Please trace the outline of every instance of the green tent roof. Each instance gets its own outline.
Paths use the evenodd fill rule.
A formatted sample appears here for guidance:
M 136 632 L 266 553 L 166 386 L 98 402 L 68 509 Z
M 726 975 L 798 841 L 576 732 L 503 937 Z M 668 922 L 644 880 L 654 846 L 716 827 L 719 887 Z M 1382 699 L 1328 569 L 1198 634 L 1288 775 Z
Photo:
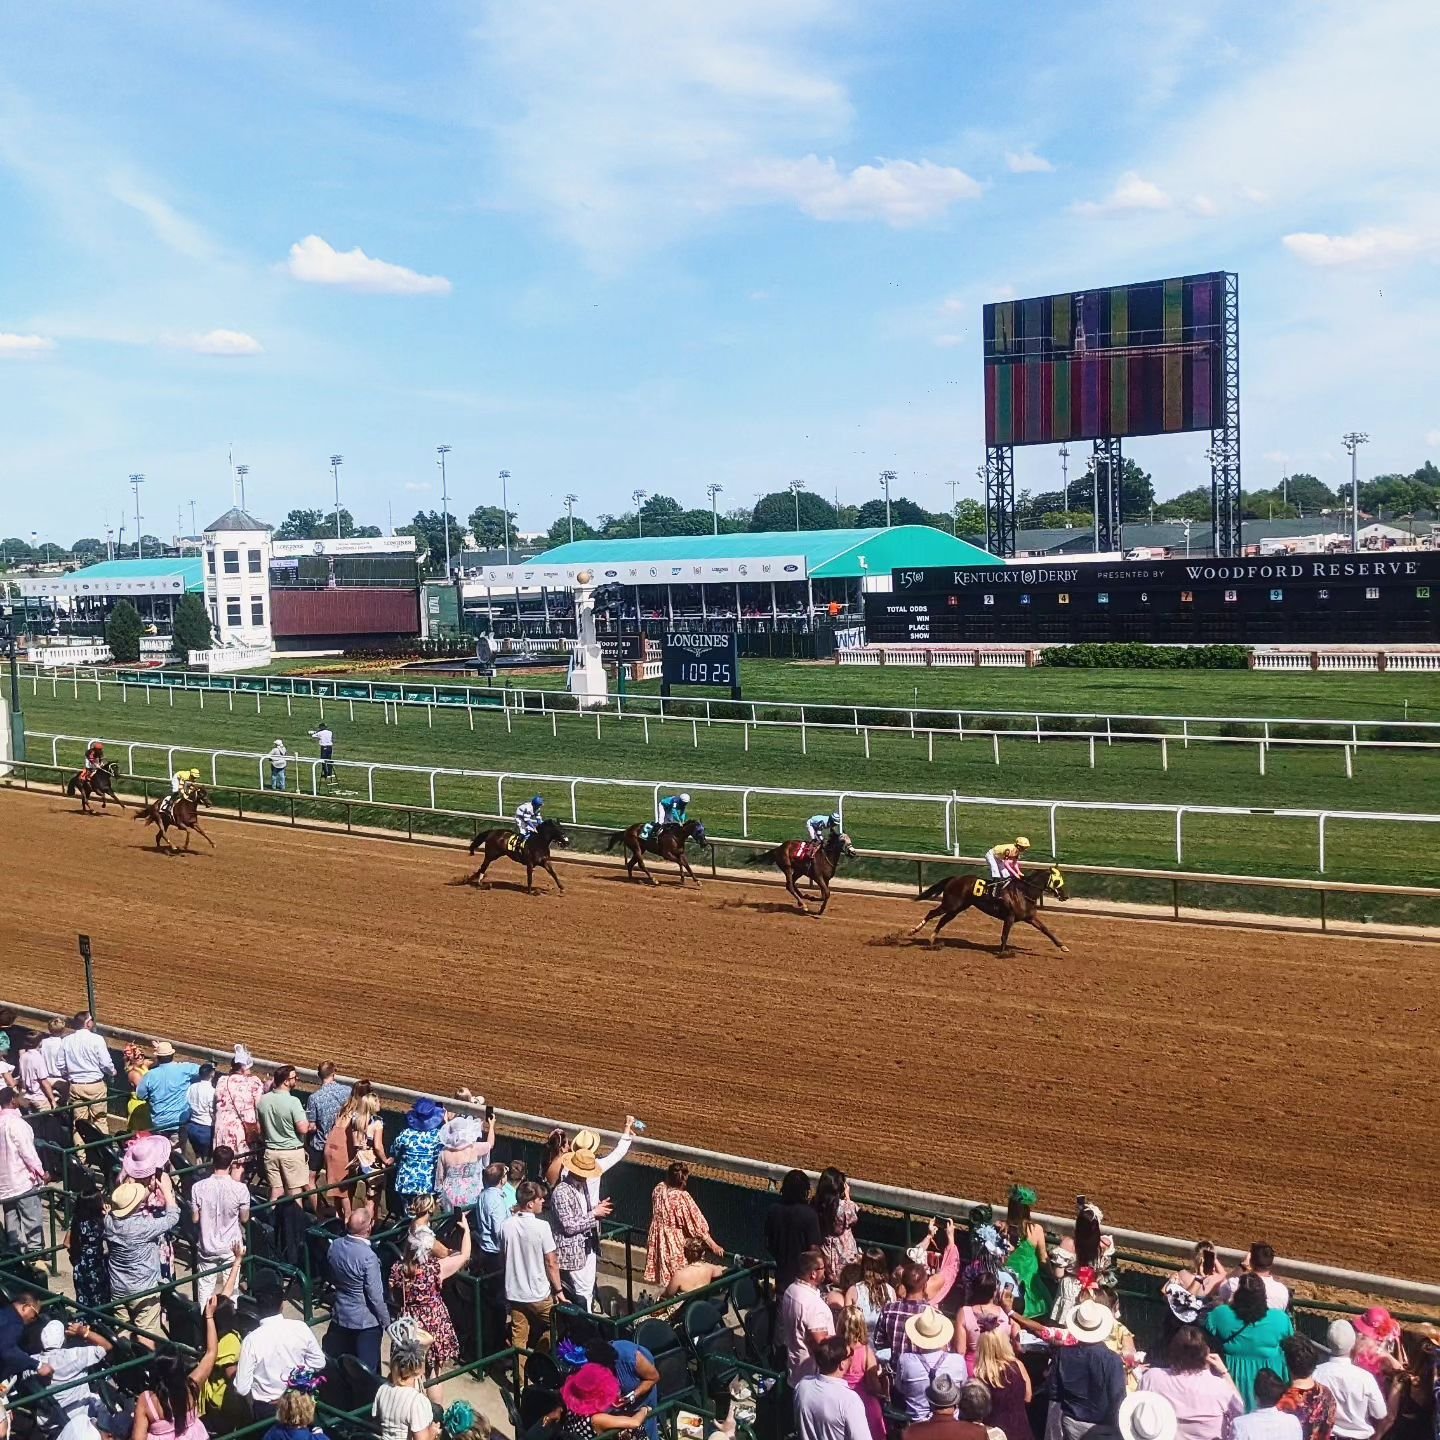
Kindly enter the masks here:
M 67 580 L 80 578 L 86 581 L 101 583 L 126 580 L 131 581 L 154 579 L 179 575 L 184 579 L 186 591 L 204 592 L 204 562 L 201 556 L 191 556 L 112 560 L 85 567 L 63 578 Z
M 526 565 L 606 565 L 668 561 L 732 560 L 766 556 L 803 555 L 810 577 L 824 579 L 885 575 L 897 567 L 948 566 L 974 567 L 995 565 L 994 557 L 979 548 L 931 526 L 905 525 L 883 528 L 752 532 L 712 535 L 580 540 L 557 547 L 526 560 Z

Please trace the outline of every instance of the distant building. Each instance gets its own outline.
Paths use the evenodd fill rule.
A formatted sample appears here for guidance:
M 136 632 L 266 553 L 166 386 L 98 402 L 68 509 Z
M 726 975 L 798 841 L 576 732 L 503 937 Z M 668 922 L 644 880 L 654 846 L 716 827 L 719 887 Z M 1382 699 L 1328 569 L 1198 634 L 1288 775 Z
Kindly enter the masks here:
M 205 529 L 205 586 L 215 648 L 254 647 L 270 648 L 273 644 L 269 578 L 272 527 L 234 506 Z

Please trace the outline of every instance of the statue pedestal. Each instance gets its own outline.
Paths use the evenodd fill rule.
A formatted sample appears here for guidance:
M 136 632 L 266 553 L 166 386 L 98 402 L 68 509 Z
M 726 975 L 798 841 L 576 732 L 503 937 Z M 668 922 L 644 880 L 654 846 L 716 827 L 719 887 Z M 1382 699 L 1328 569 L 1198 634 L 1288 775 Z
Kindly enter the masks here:
M 575 591 L 577 626 L 577 644 L 569 663 L 567 677 L 567 691 L 577 697 L 579 709 L 601 708 L 608 703 L 608 678 L 595 628 L 593 586 L 579 582 Z

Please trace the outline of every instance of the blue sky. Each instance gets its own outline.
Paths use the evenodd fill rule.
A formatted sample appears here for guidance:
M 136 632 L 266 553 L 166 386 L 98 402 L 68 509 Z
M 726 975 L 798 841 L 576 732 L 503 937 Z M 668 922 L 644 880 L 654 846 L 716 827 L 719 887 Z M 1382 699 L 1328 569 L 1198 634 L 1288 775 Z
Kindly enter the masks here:
M 440 504 L 434 445 L 448 442 L 452 510 L 498 501 L 497 471 L 507 467 L 522 529 L 547 526 L 573 490 L 582 514 L 625 510 L 636 486 L 699 505 L 713 480 L 733 505 L 799 477 L 822 494 L 863 501 L 887 466 L 919 501 L 941 509 L 952 477 L 971 496 L 983 448 L 978 329 L 984 300 L 1227 267 L 1241 272 L 1243 456 L 1247 488 L 1273 484 L 1287 468 L 1343 477 L 1342 430 L 1368 430 L 1367 470 L 1409 469 L 1440 452 L 1440 167 L 1432 143 L 1440 9 L 1432 0 L 1070 4 L 951 0 L 527 0 L 523 3 L 95 4 L 7 6 L 0 25 L 0 532 L 68 540 L 122 520 L 130 471 L 144 472 L 145 530 L 168 537 L 194 498 L 202 525 L 229 502 L 227 449 L 249 466 L 249 507 L 274 522 L 291 506 L 330 504 L 329 453 L 344 453 L 343 501 L 368 524 Z M 1164 495 L 1203 482 L 1205 435 L 1132 444 Z M 1057 485 L 1059 460 L 1052 451 L 1016 452 L 1019 484 Z

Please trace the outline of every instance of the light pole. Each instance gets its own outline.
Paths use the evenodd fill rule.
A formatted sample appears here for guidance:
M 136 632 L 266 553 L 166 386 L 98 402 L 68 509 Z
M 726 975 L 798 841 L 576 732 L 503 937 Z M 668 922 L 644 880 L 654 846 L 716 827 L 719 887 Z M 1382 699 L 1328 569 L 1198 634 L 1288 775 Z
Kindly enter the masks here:
M 958 478 L 953 478 L 946 482 L 952 493 L 952 534 L 958 538 L 958 488 L 959 482 Z
M 337 541 L 341 538 L 341 525 L 340 500 L 338 478 L 338 470 L 344 459 L 343 455 L 331 454 L 330 463 L 334 485 L 336 532 Z
M 145 478 L 144 473 L 133 473 L 128 477 L 134 495 L 136 526 L 136 535 L 137 559 L 143 558 L 143 551 L 139 489 Z
M 442 518 L 445 537 L 445 573 L 448 581 L 451 573 L 451 561 L 448 508 L 448 488 L 445 457 L 453 448 L 445 443 L 436 447 L 438 463 L 442 473 Z
M 1357 454 L 1359 446 L 1369 441 L 1369 435 L 1364 432 L 1347 432 L 1342 438 L 1342 443 L 1351 457 L 1352 483 L 1352 522 L 1351 527 L 1352 551 L 1359 552 L 1358 500 L 1358 479 Z
M 196 518 L 196 502 L 192 499 L 189 503 L 191 512 L 192 522 L 191 532 L 192 536 L 197 535 L 196 527 L 197 523 Z
M 507 567 L 511 562 L 511 557 L 508 504 L 508 480 L 512 476 L 508 469 L 503 469 L 498 473 L 502 486 L 502 510 L 505 554 Z
M 647 497 L 648 492 L 642 489 L 637 489 L 631 493 L 636 508 L 637 526 L 637 538 L 643 538 L 643 516 L 642 503 Z
M 575 539 L 574 532 L 574 525 L 573 506 L 578 498 L 575 494 L 568 494 L 564 497 L 564 501 L 566 508 L 569 527 L 569 541 L 573 544 Z
M 892 482 L 898 478 L 896 472 L 888 469 L 881 472 L 880 479 L 884 492 L 886 511 L 886 527 L 891 528 L 891 510 L 890 487 Z
M 1068 460 L 1070 452 L 1067 444 L 1062 443 L 1059 452 L 1062 465 L 1062 479 L 1063 507 L 1067 517 L 1065 528 L 1069 528 L 1068 516 L 1069 512 L 1068 493 Z
M 712 503 L 712 535 L 718 535 L 718 520 L 717 497 L 723 490 L 724 486 L 717 482 L 713 482 L 706 487 L 706 492 Z
M 249 472 L 250 466 L 242 464 L 235 467 L 235 471 L 239 485 L 239 505 L 242 510 L 246 509 L 245 478 Z
M 794 479 L 787 483 L 793 497 L 794 503 L 795 525 L 796 532 L 800 532 L 800 518 L 799 495 L 806 487 L 806 481 Z

